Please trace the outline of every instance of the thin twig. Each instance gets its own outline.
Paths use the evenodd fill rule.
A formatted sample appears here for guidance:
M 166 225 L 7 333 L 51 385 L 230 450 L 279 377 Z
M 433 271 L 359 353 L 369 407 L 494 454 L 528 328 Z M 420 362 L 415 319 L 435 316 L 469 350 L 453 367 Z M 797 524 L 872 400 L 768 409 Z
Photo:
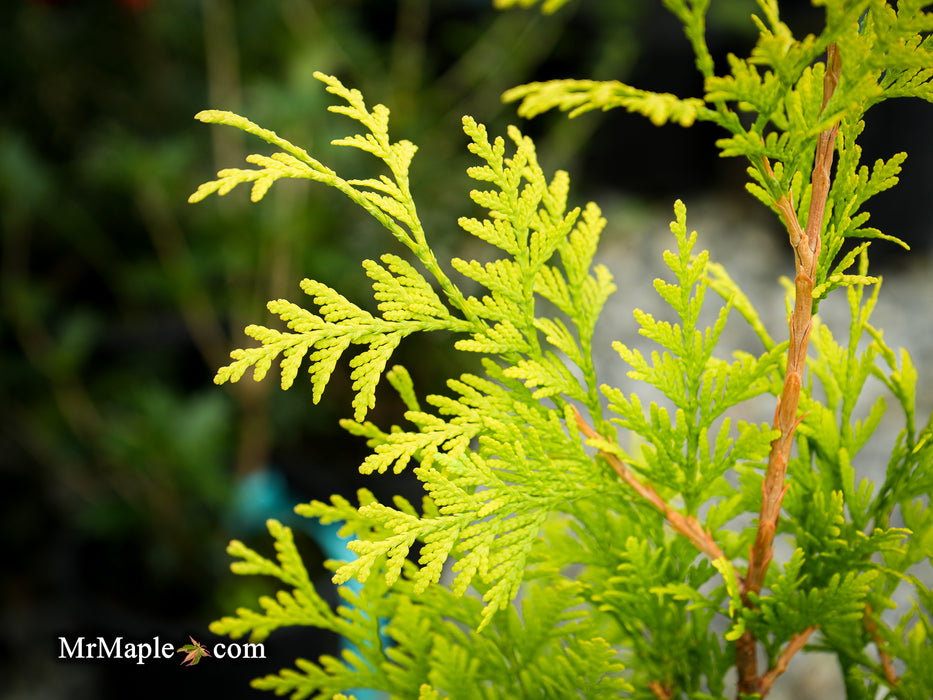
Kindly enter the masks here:
M 671 700 L 673 695 L 670 689 L 663 685 L 658 681 L 652 681 L 648 683 L 648 689 L 660 700 Z
M 834 145 L 838 127 L 834 126 L 820 134 L 811 178 L 812 192 L 806 230 L 801 229 L 790 195 L 785 195 L 776 205 L 788 229 L 791 243 L 794 249 L 797 274 L 795 278 L 795 306 L 790 322 L 790 343 L 783 391 L 775 411 L 774 427 L 782 432 L 773 442 L 763 489 L 763 499 L 757 536 L 752 552 L 747 581 L 748 591 L 760 591 L 771 558 L 772 544 L 786 487 L 785 480 L 787 465 L 795 431 L 801 419 L 796 416 L 812 321 L 812 294 L 820 246 L 820 235 L 829 189 Z M 824 83 L 824 108 L 838 82 L 840 63 L 836 47 L 833 43 L 828 50 L 827 61 L 829 65 Z
M 775 681 L 780 675 L 786 671 L 790 661 L 794 655 L 804 648 L 809 638 L 818 627 L 812 625 L 796 635 L 790 640 L 785 648 L 780 654 L 774 667 L 762 676 L 760 684 L 760 692 L 763 698 L 768 694 Z
M 748 591 L 760 592 L 771 559 L 773 541 L 780 515 L 780 509 L 786 489 L 785 476 L 795 431 L 802 417 L 797 417 L 797 412 L 812 322 L 812 294 L 820 248 L 820 235 L 831 182 L 830 175 L 838 124 L 820 134 L 811 178 L 812 192 L 805 232 L 799 223 L 791 197 L 786 194 L 776 205 L 788 230 L 791 244 L 795 252 L 795 305 L 789 325 L 790 337 L 783 390 L 777 404 L 773 426 L 782 432 L 772 444 L 767 471 L 763 485 L 763 498 L 757 534 L 750 556 L 749 572 L 746 582 Z M 841 64 L 835 43 L 827 49 L 827 71 L 824 80 L 824 109 L 838 82 Z
M 865 627 L 877 648 L 881 662 L 884 675 L 886 679 L 892 688 L 898 684 L 899 679 L 894 668 L 893 661 L 885 648 L 884 641 L 881 637 L 878 626 L 871 614 L 872 610 L 870 604 L 866 606 L 864 618 L 864 623 Z
M 712 560 L 724 559 L 725 555 L 713 539 L 711 533 L 707 530 L 692 516 L 686 516 L 671 507 L 655 490 L 651 485 L 643 482 L 632 472 L 624 462 L 615 455 L 600 450 L 598 454 L 606 460 L 623 481 L 664 515 L 675 531 L 686 537 L 702 552 Z M 573 407 L 578 427 L 587 438 L 605 440 L 593 427 L 588 424 L 577 409 Z
M 781 434 L 772 443 L 767 470 L 762 487 L 762 502 L 756 537 L 750 552 L 748 574 L 744 582 L 743 599 L 749 593 L 757 593 L 762 589 L 773 552 L 773 542 L 779 521 L 782 502 L 787 489 L 786 473 L 795 431 L 802 418 L 797 416 L 801 388 L 812 324 L 813 291 L 821 243 L 820 237 L 831 180 L 831 171 L 838 125 L 834 125 L 819 135 L 811 178 L 811 196 L 805 231 L 799 222 L 791 195 L 786 194 L 775 204 L 786 227 L 795 253 L 795 305 L 789 324 L 790 336 L 783 389 L 776 407 L 773 425 Z M 756 640 L 749 631 L 736 642 L 736 662 L 739 674 L 739 694 L 765 693 L 764 677 L 757 677 Z M 841 71 L 841 62 L 837 46 L 831 43 L 828 48 L 823 88 L 822 114 L 839 82 Z
M 739 692 L 746 695 L 755 695 L 761 693 L 761 679 L 758 674 L 757 657 L 757 642 L 751 631 L 746 630 L 735 644 L 735 653 Z M 748 606 L 747 599 L 743 598 Z

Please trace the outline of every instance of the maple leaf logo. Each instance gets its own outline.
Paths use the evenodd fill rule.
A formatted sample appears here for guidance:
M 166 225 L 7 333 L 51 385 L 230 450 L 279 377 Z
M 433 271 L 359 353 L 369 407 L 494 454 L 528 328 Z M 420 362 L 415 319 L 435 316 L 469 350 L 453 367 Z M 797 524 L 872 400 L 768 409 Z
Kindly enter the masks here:
M 187 657 L 182 661 L 182 665 L 187 665 L 192 666 L 197 664 L 204 656 L 210 657 L 211 656 L 206 650 L 203 645 L 199 643 L 190 636 L 191 644 L 185 645 L 178 649 L 175 653 L 182 652 L 187 652 Z

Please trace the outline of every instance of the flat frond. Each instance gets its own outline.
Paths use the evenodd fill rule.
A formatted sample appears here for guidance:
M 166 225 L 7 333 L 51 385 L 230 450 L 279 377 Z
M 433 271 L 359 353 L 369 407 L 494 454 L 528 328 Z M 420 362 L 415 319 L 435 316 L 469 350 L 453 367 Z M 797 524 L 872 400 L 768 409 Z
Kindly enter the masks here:
M 241 558 L 230 566 L 233 572 L 242 575 L 265 575 L 274 577 L 293 588 L 293 592 L 279 591 L 275 598 L 264 596 L 259 601 L 263 611 L 258 612 L 245 608 L 238 609 L 236 617 L 226 617 L 211 624 L 211 631 L 217 634 L 227 634 L 236 639 L 248 633 L 252 642 L 262 642 L 270 632 L 280 627 L 299 625 L 313 626 L 325 629 L 334 629 L 335 616 L 314 589 L 295 544 L 291 529 L 274 520 L 269 520 L 267 524 L 275 543 L 277 563 L 265 558 L 235 539 L 228 548 L 229 555 Z
M 531 118 L 554 108 L 569 112 L 570 118 L 592 110 L 607 110 L 620 107 L 632 112 L 648 117 L 653 124 L 660 126 L 670 121 L 688 128 L 699 118 L 711 118 L 702 100 L 695 98 L 681 99 L 669 93 L 658 93 L 638 89 L 617 81 L 567 80 L 554 80 L 527 84 L 510 89 L 502 96 L 505 102 L 521 101 L 517 111 L 521 117 Z

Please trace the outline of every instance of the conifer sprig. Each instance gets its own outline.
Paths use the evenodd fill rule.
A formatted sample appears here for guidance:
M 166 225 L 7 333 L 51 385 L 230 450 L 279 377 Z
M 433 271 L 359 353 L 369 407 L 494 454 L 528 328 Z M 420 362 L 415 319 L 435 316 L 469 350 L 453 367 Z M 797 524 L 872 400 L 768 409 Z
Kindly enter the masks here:
M 662 355 L 653 351 L 649 362 L 641 353 L 618 341 L 613 346 L 632 369 L 629 376 L 652 385 L 668 398 L 676 411 L 671 417 L 666 408 L 651 404 L 646 411 L 636 393 L 627 397 L 615 388 L 602 387 L 611 411 L 620 417 L 611 420 L 644 439 L 640 458 L 630 457 L 618 447 L 620 458 L 650 479 L 657 489 L 661 487 L 682 495 L 689 515 L 694 515 L 699 504 L 707 501 L 720 479 L 740 461 L 763 459 L 775 434 L 765 427 L 738 423 L 739 438 L 735 441 L 729 436 L 732 421 L 725 419 L 716 436 L 710 432 L 715 421 L 730 408 L 770 390 L 774 373 L 779 370 L 781 347 L 772 348 L 758 359 L 746 354 L 731 364 L 712 355 L 725 325 L 732 304 L 723 306 L 713 327 L 702 330 L 697 326 L 708 286 L 707 276 L 708 252 L 692 255 L 697 233 L 687 234 L 685 206 L 679 200 L 675 205 L 676 221 L 670 225 L 678 244 L 678 251 L 665 251 L 664 259 L 677 278 L 675 283 L 655 280 L 655 289 L 680 317 L 680 325 L 673 325 L 636 310 L 635 317 L 641 327 L 639 332 L 665 349 Z
M 280 355 L 283 389 L 291 385 L 306 354 L 309 358 L 314 401 L 319 399 L 339 359 L 351 344 L 366 348 L 351 360 L 355 420 L 346 424 L 353 432 L 369 437 L 375 449 L 360 468 L 365 472 L 403 469 L 413 460 L 421 464 L 414 471 L 424 484 L 431 506 L 421 515 L 405 504 L 364 503 L 354 518 L 369 535 L 349 544 L 359 558 L 339 568 L 334 581 L 365 580 L 381 566 L 388 586 L 398 581 L 413 546 L 421 542 L 421 566 L 412 579 L 417 593 L 439 581 L 446 560 L 455 558 L 453 590 L 463 595 L 469 585 L 480 585 L 487 604 L 481 622 L 482 628 L 517 595 L 529 554 L 549 513 L 594 493 L 593 466 L 573 428 L 566 432 L 568 400 L 579 400 L 598 418 L 601 410 L 591 347 L 596 318 L 614 286 L 607 270 L 592 263 L 604 221 L 596 204 L 567 210 L 568 176 L 559 171 L 549 182 L 538 163 L 533 143 L 513 127 L 508 133 L 515 150 L 508 155 L 504 139 L 489 140 L 485 127 L 466 117 L 463 128 L 482 164 L 467 171 L 472 178 L 494 189 L 472 191 L 471 197 L 488 211 L 487 219 L 461 218 L 460 227 L 506 254 L 484 265 L 454 258 L 451 266 L 489 291 L 481 299 L 448 292 L 464 317 L 455 316 L 419 271 L 398 256 L 384 255 L 381 263 L 363 262 L 374 288 L 380 316 L 373 315 L 322 283 L 306 280 L 301 285 L 319 309 L 317 315 L 283 299 L 268 305 L 288 325 L 288 332 L 251 325 L 246 331 L 262 345 L 233 352 L 234 362 L 218 372 L 217 382 L 237 381 L 250 366 L 260 380 Z M 376 385 L 396 345 L 411 332 L 445 330 L 468 335 L 456 343 L 457 349 L 485 354 L 488 379 L 467 375 L 450 384 L 454 397 L 429 396 L 426 401 L 440 412 L 434 415 L 419 409 L 403 370 L 394 370 L 395 381 L 413 406 L 405 417 L 416 429 L 385 432 L 361 422 L 374 401 Z M 322 181 L 337 187 L 376 214 L 399 238 L 397 223 L 407 223 L 410 247 L 418 254 L 425 240 L 407 189 L 407 167 L 414 149 L 388 141 L 388 111 L 379 106 L 367 112 L 361 96 L 327 77 L 320 78 L 349 105 L 333 108 L 366 126 L 370 134 L 337 141 L 372 152 L 390 167 L 395 188 L 386 180 L 342 181 L 328 171 Z M 348 517 L 342 504 L 314 504 L 304 513 L 330 520 Z M 551 301 L 565 318 L 538 316 L 539 296 Z M 558 351 L 582 369 L 582 381 L 562 363 Z M 281 146 L 278 138 L 248 125 L 252 131 Z M 371 193 L 381 188 L 399 207 Z M 434 257 L 418 256 L 429 269 Z M 578 471 L 580 479 L 565 479 Z
M 501 356 L 515 365 L 508 374 L 538 388 L 538 397 L 562 395 L 585 402 L 591 410 L 599 412 L 599 401 L 590 345 L 599 311 L 615 287 L 605 266 L 591 264 L 604 221 L 596 204 L 567 210 L 568 177 L 561 171 L 548 183 L 538 163 L 532 142 L 514 128 L 508 133 L 517 150 L 507 157 L 504 139 L 489 141 L 485 127 L 466 117 L 463 129 L 471 141 L 468 148 L 485 162 L 468 171 L 476 181 L 492 183 L 497 189 L 471 192 L 472 199 L 489 210 L 489 219 L 461 218 L 460 225 L 468 232 L 507 253 L 508 257 L 482 265 L 454 258 L 452 268 L 490 290 L 482 299 L 466 298 L 438 264 L 427 242 L 408 188 L 408 169 L 416 147 L 405 141 L 392 143 L 388 136 L 388 110 L 380 104 L 369 112 L 359 91 L 349 90 L 330 76 L 316 76 L 348 104 L 330 108 L 365 125 L 369 133 L 333 141 L 372 153 L 387 165 L 393 178 L 345 181 L 301 149 L 236 115 L 212 112 L 199 114 L 201 120 L 236 126 L 284 150 L 271 158 L 256 156 L 250 161 L 267 166 L 262 170 L 224 170 L 218 180 L 201 186 L 190 201 L 199 201 L 212 192 L 224 194 L 241 182 L 254 182 L 254 200 L 260 198 L 278 177 L 305 177 L 333 186 L 366 209 L 414 252 L 454 308 L 449 308 L 422 274 L 399 256 L 384 255 L 379 263 L 368 260 L 362 264 L 373 285 L 381 316 L 375 316 L 319 282 L 304 279 L 301 286 L 320 309 L 317 315 L 283 299 L 270 302 L 267 307 L 287 324 L 289 332 L 252 324 L 245 330 L 260 346 L 232 351 L 233 362 L 217 372 L 216 383 L 237 382 L 251 366 L 255 381 L 263 380 L 275 359 L 280 358 L 282 389 L 290 388 L 305 357 L 309 358 L 314 402 L 320 398 L 341 356 L 352 344 L 366 347 L 351 360 L 355 419 L 360 422 L 375 402 L 375 389 L 396 346 L 414 332 L 445 330 L 470 336 L 457 342 L 458 349 Z M 577 328 L 573 334 L 562 320 L 536 317 L 536 296 L 551 300 Z M 583 370 L 583 387 L 551 351 L 542 350 L 541 337 Z
M 503 99 L 507 101 L 523 100 L 518 109 L 519 116 L 530 118 L 555 108 L 568 112 L 571 118 L 595 109 L 604 111 L 619 107 L 646 117 L 657 127 L 670 122 L 689 128 L 698 118 L 714 118 L 700 98 L 680 99 L 669 93 L 660 93 L 637 89 L 617 81 L 569 80 L 557 80 L 529 84 L 512 88 L 504 94 Z

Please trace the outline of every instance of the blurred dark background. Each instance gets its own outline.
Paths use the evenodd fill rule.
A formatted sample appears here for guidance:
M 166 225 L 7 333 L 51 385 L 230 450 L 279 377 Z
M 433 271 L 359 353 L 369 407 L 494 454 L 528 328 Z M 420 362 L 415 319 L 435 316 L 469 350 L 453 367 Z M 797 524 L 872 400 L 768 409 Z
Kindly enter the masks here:
M 347 364 L 336 373 L 321 404 L 313 407 L 306 382 L 283 394 L 273 371 L 265 382 L 216 387 L 210 380 L 231 349 L 251 342 L 241 332 L 248 322 L 268 323 L 265 300 L 282 297 L 301 302 L 298 283 L 304 276 L 322 280 L 363 304 L 370 296 L 359 261 L 398 247 L 376 223 L 328 189 L 308 183 L 279 182 L 258 206 L 248 203 L 248 189 L 188 206 L 186 197 L 220 168 L 240 166 L 248 152 L 269 152 L 232 129 L 200 125 L 191 118 L 202 108 L 230 109 L 278 132 L 341 172 L 370 177 L 376 165 L 328 142 L 356 131 L 354 123 L 325 111 L 332 101 L 311 73 L 321 69 L 392 109 L 393 136 L 418 143 L 412 188 L 443 261 L 462 241 L 455 217 L 470 211 L 461 115 L 471 114 L 497 134 L 519 119 L 499 97 L 508 87 L 531 80 L 564 77 L 618 78 L 651 89 L 694 95 L 701 89 L 678 24 L 652 0 L 572 3 L 552 17 L 533 11 L 494 12 L 487 0 L 270 0 L 259 2 L 224 0 L 12 0 L 0 6 L 0 202 L 3 314 L 0 320 L 0 529 L 5 547 L 0 570 L 0 696 L 12 698 L 190 697 L 210 691 L 256 697 L 247 680 L 334 648 L 334 641 L 313 632 L 277 633 L 267 642 L 267 661 L 203 663 L 193 670 L 172 662 L 60 661 L 58 637 L 122 636 L 128 641 L 214 641 L 207 623 L 271 590 L 269 582 L 232 576 L 224 547 L 234 536 L 268 552 L 265 517 L 287 518 L 294 502 L 341 493 L 351 497 L 362 484 L 385 496 L 414 488 L 400 479 L 360 478 L 356 471 L 366 447 L 343 433 L 336 422 L 351 413 Z M 712 129 L 656 129 L 640 118 L 613 111 L 574 119 L 552 114 L 520 126 L 536 138 L 544 168 L 570 170 L 576 199 L 612 192 L 648 204 L 696 193 L 734 198 L 754 208 L 742 190 L 743 164 L 717 159 Z M 908 148 L 907 186 L 879 200 L 873 222 L 920 245 L 920 208 L 907 206 L 932 173 L 929 112 L 907 106 L 881 112 L 864 137 L 871 159 Z M 449 339 L 428 337 L 401 347 L 397 360 L 409 367 L 421 392 L 439 391 L 446 377 L 470 368 L 455 364 Z M 751 47 L 750 0 L 715 2 L 709 37 L 718 57 Z M 320 535 L 299 531 L 308 566 L 328 591 Z M 800 2 L 789 16 L 799 34 L 818 26 L 819 15 Z M 371 419 L 387 426 L 400 412 L 390 392 L 383 392 Z

